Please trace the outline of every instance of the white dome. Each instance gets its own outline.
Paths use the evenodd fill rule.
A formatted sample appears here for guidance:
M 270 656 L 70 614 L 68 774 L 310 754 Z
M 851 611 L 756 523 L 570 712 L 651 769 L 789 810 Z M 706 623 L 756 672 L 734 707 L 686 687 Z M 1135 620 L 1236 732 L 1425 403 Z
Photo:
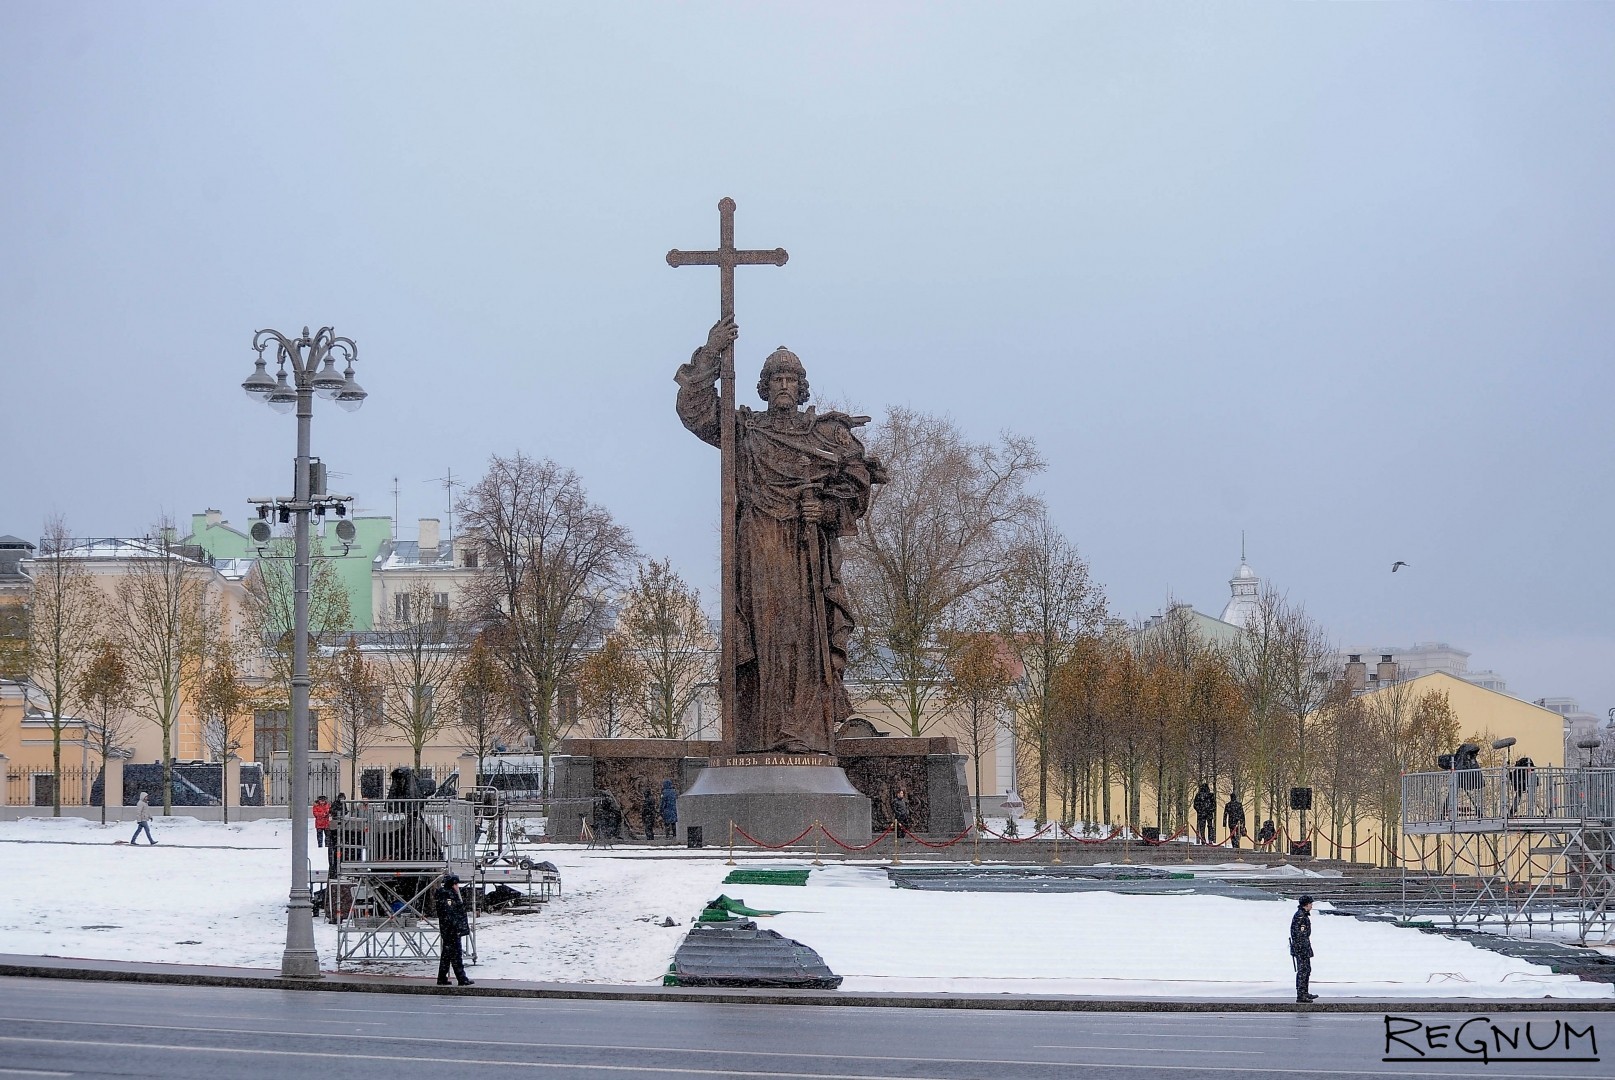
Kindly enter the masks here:
M 1229 581 L 1231 596 L 1220 617 L 1221 621 L 1244 628 L 1250 625 L 1257 613 L 1259 605 L 1260 579 L 1244 560 L 1242 555 L 1242 560 L 1234 575 Z

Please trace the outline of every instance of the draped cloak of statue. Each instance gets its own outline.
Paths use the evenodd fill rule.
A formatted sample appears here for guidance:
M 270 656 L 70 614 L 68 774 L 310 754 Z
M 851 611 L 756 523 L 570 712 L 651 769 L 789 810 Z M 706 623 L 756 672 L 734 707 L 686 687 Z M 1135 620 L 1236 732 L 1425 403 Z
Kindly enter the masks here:
M 853 623 L 841 577 L 840 536 L 856 535 L 858 519 L 868 511 L 872 485 L 886 480 L 880 463 L 868 455 L 852 429 L 864 419 L 814 409 L 757 411 L 741 406 L 735 412 L 737 515 L 735 611 L 723 615 L 734 619 L 735 705 L 730 734 L 735 752 L 833 753 L 835 727 L 852 713 L 843 680 Z M 721 445 L 717 355 L 702 347 L 678 371 L 677 413 L 686 428 L 710 445 Z M 817 524 L 804 520 L 802 506 L 817 499 L 822 514 Z

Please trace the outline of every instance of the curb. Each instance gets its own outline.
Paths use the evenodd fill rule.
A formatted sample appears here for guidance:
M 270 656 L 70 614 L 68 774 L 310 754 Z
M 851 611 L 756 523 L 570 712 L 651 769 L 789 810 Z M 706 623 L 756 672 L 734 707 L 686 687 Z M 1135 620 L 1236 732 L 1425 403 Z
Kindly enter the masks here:
M 1011 995 L 868 993 L 758 988 L 721 989 L 508 982 L 474 984 L 470 988 L 440 987 L 432 980 L 330 973 L 317 980 L 287 979 L 267 970 L 154 964 L 47 957 L 0 956 L 0 977 L 225 987 L 307 992 L 354 992 L 570 1000 L 645 1001 L 720 1004 L 916 1008 L 1044 1012 L 1306 1013 L 1311 1012 L 1352 1013 L 1566 1012 L 1615 1011 L 1615 999 L 1466 999 L 1462 998 L 1389 1000 L 1345 999 L 1303 1006 L 1283 1001 L 1251 1000 L 1046 997 Z

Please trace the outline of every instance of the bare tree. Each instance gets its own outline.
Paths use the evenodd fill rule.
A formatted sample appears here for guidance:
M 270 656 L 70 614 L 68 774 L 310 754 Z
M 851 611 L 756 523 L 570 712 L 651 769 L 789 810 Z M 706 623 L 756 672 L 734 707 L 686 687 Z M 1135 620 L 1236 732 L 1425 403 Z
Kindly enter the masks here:
M 506 669 L 499 662 L 483 635 L 478 635 L 472 641 L 458 672 L 456 697 L 459 707 L 452 725 L 461 740 L 462 749 L 476 757 L 475 772 L 481 772 L 483 762 L 508 735 L 512 728 L 511 699 Z M 478 777 L 473 775 L 472 784 L 478 783 Z
M 221 809 L 223 821 L 228 822 L 228 807 L 230 799 L 228 761 L 250 736 L 253 722 L 251 707 L 258 695 L 247 680 L 241 664 L 242 645 L 215 623 L 205 633 L 203 647 L 199 652 L 195 688 L 195 702 L 202 721 L 202 740 L 209 754 L 219 763 L 221 771 Z
M 246 594 L 243 609 L 247 631 L 261 650 L 270 679 L 260 700 L 263 708 L 286 711 L 291 709 L 294 642 L 294 582 L 291 540 L 282 536 L 271 542 L 264 556 L 256 560 L 244 584 Z M 324 698 L 332 673 L 334 649 L 351 627 L 351 601 L 345 584 L 326 558 L 313 559 L 309 581 L 308 656 L 311 697 Z
M 61 816 L 62 738 L 69 712 L 82 698 L 82 681 L 93 658 L 98 634 L 103 599 L 82 559 L 70 554 L 72 543 L 67 525 L 59 515 L 47 519 L 38 554 L 29 568 L 33 582 L 27 655 L 30 680 L 45 698 L 52 741 L 52 813 Z
M 350 760 L 350 791 L 358 792 L 358 767 L 363 754 L 379 742 L 384 723 L 382 707 L 382 683 L 375 664 L 367 658 L 354 636 L 350 634 L 344 646 L 333 658 L 330 678 L 324 689 L 323 701 L 332 713 L 336 751 Z
M 1252 779 L 1252 821 L 1259 822 L 1266 817 L 1280 818 L 1286 805 L 1280 794 L 1287 771 L 1291 728 L 1286 724 L 1281 694 L 1289 618 L 1284 596 L 1269 586 L 1262 587 L 1254 610 L 1228 652 L 1230 664 L 1245 701 L 1248 729 L 1243 739 L 1248 759 L 1241 766 Z
M 93 657 L 85 672 L 82 688 L 85 709 L 85 739 L 101 758 L 104 782 L 109 758 L 124 751 L 131 736 L 132 723 L 127 711 L 132 701 L 129 672 L 115 644 L 104 639 L 97 643 Z M 106 824 L 106 806 L 115 796 L 122 806 L 123 791 L 113 793 L 103 781 L 101 823 Z
M 986 632 L 955 631 L 956 638 L 947 650 L 950 662 L 946 691 L 948 705 L 963 712 L 964 730 L 972 761 L 975 798 L 975 821 L 979 828 L 983 823 L 981 759 L 986 751 L 990 734 L 996 731 L 999 713 L 1015 675 L 1013 661 L 997 636 Z
M 615 630 L 608 633 L 601 646 L 584 657 L 577 666 L 574 684 L 577 691 L 579 718 L 585 721 L 592 737 L 606 739 L 623 737 L 629 717 L 643 699 L 646 688 L 644 671 L 636 661 L 623 635 Z
M 667 561 L 650 561 L 637 567 L 634 582 L 625 596 L 617 630 L 630 660 L 640 670 L 642 686 L 630 709 L 636 730 L 648 738 L 676 739 L 683 737 L 685 713 L 715 677 L 717 642 L 708 619 L 701 607 L 699 593 L 685 583 Z
M 1297 787 L 1311 787 L 1311 775 L 1307 738 L 1308 724 L 1315 720 L 1332 698 L 1340 681 L 1330 669 L 1334 650 L 1321 627 L 1308 616 L 1302 606 L 1285 604 L 1281 608 L 1275 660 L 1276 704 L 1292 725 L 1294 757 L 1291 783 Z M 1306 812 L 1301 811 L 1302 842 L 1307 841 Z
M 491 643 L 507 666 L 518 717 L 547 762 L 563 729 L 557 710 L 557 693 L 589 648 L 599 644 L 612 621 L 608 597 L 638 553 L 630 534 L 604 508 L 590 502 L 577 474 L 551 461 L 530 459 L 519 452 L 512 457 L 493 456 L 484 477 L 469 489 L 457 505 L 467 531 L 480 539 L 481 567 L 464 588 L 464 601 L 470 617 L 489 631 Z
M 1084 635 L 1097 632 L 1105 623 L 1105 601 L 1102 591 L 1090 578 L 1088 565 L 1045 515 L 1039 515 L 1022 537 L 1007 571 L 992 583 L 991 605 L 1000 636 L 1021 674 L 1011 690 L 1010 698 L 1018 731 L 1034 754 L 1038 780 L 1038 821 L 1047 821 L 1049 788 L 1050 744 L 1055 702 L 1054 677 L 1061 664 L 1070 657 Z
M 129 557 L 127 569 L 115 586 L 114 612 L 116 641 L 133 678 L 135 712 L 160 729 L 165 815 L 172 812 L 172 768 L 175 730 L 180 714 L 188 667 L 195 664 L 203 642 L 206 567 L 176 550 L 171 524 L 165 521 L 155 528 L 155 535 L 139 542 L 140 553 Z
M 1045 466 L 1032 439 L 1006 434 L 996 443 L 971 443 L 951 420 L 894 406 L 867 438 L 868 450 L 888 469 L 888 482 L 873 489 L 869 511 L 857 536 L 847 538 L 846 576 L 858 626 L 851 656 L 852 672 L 865 692 L 901 717 L 910 735 L 919 736 L 935 719 L 934 704 L 946 692 L 949 664 L 940 640 L 960 604 L 982 587 L 999 579 L 1012 564 L 1012 539 L 1042 511 L 1042 501 L 1024 487 Z
M 420 771 L 424 746 L 451 722 L 456 714 L 454 698 L 459 686 L 459 670 L 467 648 L 462 629 L 445 606 L 436 604 L 431 583 L 416 580 L 404 594 L 409 602 L 376 627 L 375 637 L 384 653 L 377 667 L 382 690 L 383 713 L 387 722 L 411 746 L 414 770 Z
M 1420 691 L 1412 682 L 1398 680 L 1358 699 L 1364 706 L 1373 751 L 1363 762 L 1375 772 L 1374 808 L 1385 834 L 1386 849 L 1394 865 L 1401 857 L 1398 843 L 1403 773 L 1432 769 L 1438 755 L 1453 748 L 1458 738 L 1459 725 L 1445 691 Z

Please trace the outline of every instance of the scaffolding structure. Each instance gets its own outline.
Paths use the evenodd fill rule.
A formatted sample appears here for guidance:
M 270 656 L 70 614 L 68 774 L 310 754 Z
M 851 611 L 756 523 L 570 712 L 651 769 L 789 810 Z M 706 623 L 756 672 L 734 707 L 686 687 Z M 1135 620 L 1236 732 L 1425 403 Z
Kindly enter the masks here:
M 341 821 L 332 821 L 329 880 L 326 894 L 338 927 L 337 961 L 404 960 L 433 961 L 438 959 L 440 943 L 433 895 L 440 882 L 451 872 L 470 883 L 475 869 L 475 806 L 463 799 L 380 799 L 351 803 Z M 466 947 L 467 959 L 476 961 L 476 904 L 469 904 L 471 931 Z
M 1615 918 L 1615 768 L 1541 768 L 1527 766 L 1404 774 L 1402 785 L 1402 918 L 1421 916 L 1448 920 L 1451 926 L 1498 924 L 1505 935 L 1521 932 L 1533 937 L 1539 928 L 1573 927 L 1581 945 L 1600 933 L 1608 938 Z

